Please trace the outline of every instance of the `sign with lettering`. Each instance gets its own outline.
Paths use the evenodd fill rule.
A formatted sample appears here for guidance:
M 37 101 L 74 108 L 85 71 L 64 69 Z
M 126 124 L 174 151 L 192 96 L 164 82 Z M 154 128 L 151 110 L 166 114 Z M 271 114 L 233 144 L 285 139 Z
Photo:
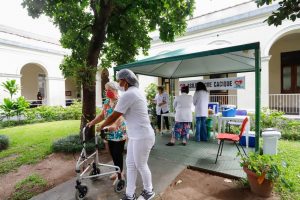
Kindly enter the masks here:
M 203 82 L 206 86 L 208 91 L 209 90 L 230 90 L 245 89 L 245 77 L 231 77 L 227 78 L 209 79 L 199 80 L 181 81 L 179 83 L 179 88 L 182 86 L 188 85 L 190 91 L 195 91 L 197 82 Z

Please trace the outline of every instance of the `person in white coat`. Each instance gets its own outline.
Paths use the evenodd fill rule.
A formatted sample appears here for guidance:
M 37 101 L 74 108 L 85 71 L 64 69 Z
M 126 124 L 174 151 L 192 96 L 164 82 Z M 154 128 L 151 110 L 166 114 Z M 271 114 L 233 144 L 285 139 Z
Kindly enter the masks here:
M 196 126 L 196 132 L 195 137 L 196 141 L 200 142 L 201 141 L 207 141 L 207 134 L 206 121 L 208 114 L 208 110 L 209 94 L 206 87 L 204 83 L 200 82 L 197 82 L 196 85 L 196 91 L 194 94 L 193 99 L 193 103 L 195 106 Z
M 165 91 L 164 93 L 164 89 L 162 86 L 158 86 L 157 88 L 158 92 L 155 97 L 154 101 L 156 105 L 156 109 L 157 121 L 158 132 L 161 132 L 161 115 L 167 113 L 169 113 L 169 96 Z M 164 119 L 167 130 L 169 130 L 169 124 L 168 117 L 164 117 Z
M 174 146 L 175 144 L 175 140 L 178 139 L 182 139 L 182 145 L 186 146 L 189 135 L 189 131 L 191 127 L 192 119 L 192 111 L 193 97 L 190 95 L 188 95 L 189 91 L 189 87 L 184 85 L 181 89 L 181 95 L 177 96 L 174 101 L 173 105 L 175 110 L 175 123 L 174 128 L 172 132 L 172 137 L 170 142 L 165 145 L 170 146 Z
M 147 163 L 151 149 L 155 141 L 155 136 L 154 131 L 150 123 L 150 120 L 148 115 L 147 102 L 145 95 L 138 89 L 139 83 L 137 78 L 131 70 L 127 69 L 122 69 L 117 74 L 117 79 L 118 79 L 120 88 L 125 91 L 121 96 L 118 101 L 113 112 L 99 127 L 100 130 L 116 121 L 119 117 L 123 116 L 125 118 L 128 131 L 127 132 L 128 141 L 126 161 L 127 169 L 127 181 L 126 192 L 121 200 L 135 200 L 136 198 L 135 194 L 137 174 L 138 171 L 142 178 L 144 188 L 139 197 L 138 200 L 149 200 L 154 198 L 155 194 L 153 191 L 151 172 Z

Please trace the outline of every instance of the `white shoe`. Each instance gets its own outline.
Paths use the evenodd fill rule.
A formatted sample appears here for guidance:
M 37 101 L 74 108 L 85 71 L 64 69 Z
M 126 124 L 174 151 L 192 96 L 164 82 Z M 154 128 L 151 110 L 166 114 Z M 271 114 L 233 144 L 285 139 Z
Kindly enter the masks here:
M 154 198 L 155 196 L 155 192 L 151 191 L 151 192 L 145 190 L 144 189 L 140 195 L 137 200 L 150 200 Z

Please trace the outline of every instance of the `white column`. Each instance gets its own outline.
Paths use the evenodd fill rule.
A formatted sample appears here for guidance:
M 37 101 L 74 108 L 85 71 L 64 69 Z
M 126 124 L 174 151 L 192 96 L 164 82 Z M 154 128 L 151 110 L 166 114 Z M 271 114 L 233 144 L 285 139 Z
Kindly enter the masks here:
M 255 109 L 255 73 L 253 72 L 250 72 L 246 73 L 238 73 L 236 77 L 245 76 L 245 89 L 241 89 L 237 90 L 237 105 L 238 109 L 246 109 L 250 111 L 254 111 Z
M 240 73 L 236 75 L 239 76 L 245 76 L 245 89 L 239 90 L 237 90 L 237 104 L 238 108 L 245 109 L 247 109 L 253 111 L 255 110 L 255 74 L 254 72 L 251 72 L 247 73 Z M 261 107 L 268 107 L 269 105 L 269 61 L 271 57 L 272 56 L 268 56 L 266 57 L 262 57 L 261 60 Z
M 47 94 L 46 105 L 55 106 L 65 106 L 65 79 L 60 77 L 46 77 L 47 83 Z
M 261 107 L 269 107 L 269 62 L 271 58 L 271 56 L 261 57 Z

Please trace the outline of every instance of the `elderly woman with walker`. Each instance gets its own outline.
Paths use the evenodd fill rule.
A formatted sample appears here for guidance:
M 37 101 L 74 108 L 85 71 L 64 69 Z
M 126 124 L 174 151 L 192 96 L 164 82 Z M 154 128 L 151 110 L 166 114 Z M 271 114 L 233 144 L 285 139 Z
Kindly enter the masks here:
M 117 121 L 109 126 L 107 126 L 108 132 L 108 133 L 105 138 L 108 143 L 109 151 L 115 165 L 119 167 L 122 174 L 123 174 L 123 155 L 126 138 L 126 125 L 123 117 L 120 117 Z M 103 108 L 101 112 L 95 119 L 88 123 L 89 128 L 90 127 L 104 120 L 110 116 L 112 114 L 115 107 L 117 103 L 119 98 L 118 93 L 118 87 L 117 83 L 113 82 L 109 82 L 105 84 L 105 93 L 107 98 L 104 102 L 103 104 Z M 119 174 L 114 174 L 109 178 L 116 180 L 117 180 L 117 175 Z

